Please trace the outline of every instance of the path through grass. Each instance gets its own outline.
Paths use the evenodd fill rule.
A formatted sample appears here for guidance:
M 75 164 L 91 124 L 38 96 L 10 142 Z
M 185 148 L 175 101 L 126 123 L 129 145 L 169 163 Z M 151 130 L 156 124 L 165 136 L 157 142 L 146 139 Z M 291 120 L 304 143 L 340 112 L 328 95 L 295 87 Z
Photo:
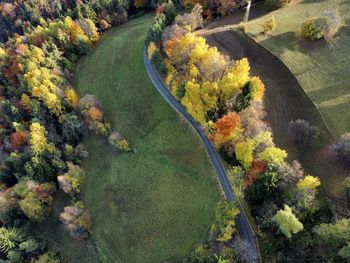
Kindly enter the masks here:
M 92 217 L 94 234 L 102 254 L 109 262 L 132 262 L 152 263 L 163 262 L 167 259 L 179 259 L 191 250 L 199 242 L 207 238 L 210 226 L 213 221 L 216 204 L 220 197 L 220 193 L 216 176 L 203 147 L 199 139 L 188 126 L 170 107 L 157 92 L 149 80 L 142 61 L 143 43 L 153 15 L 146 15 L 105 33 L 93 52 L 79 63 L 76 73 L 77 89 L 82 94 L 94 94 L 100 101 L 113 128 L 121 132 L 129 141 L 136 153 L 113 155 L 105 138 L 91 137 L 85 139 L 89 154 L 84 166 L 87 171 L 87 176 L 84 187 L 83 196 Z

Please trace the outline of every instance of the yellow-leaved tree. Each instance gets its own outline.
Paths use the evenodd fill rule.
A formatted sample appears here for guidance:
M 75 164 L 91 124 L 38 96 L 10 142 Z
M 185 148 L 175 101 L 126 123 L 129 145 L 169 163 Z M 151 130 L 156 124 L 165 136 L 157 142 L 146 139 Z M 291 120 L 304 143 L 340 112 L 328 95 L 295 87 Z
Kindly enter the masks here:
M 240 91 L 243 87 L 249 80 L 250 78 L 249 74 L 250 70 L 249 61 L 245 58 L 242 59 L 237 61 L 236 60 L 235 64 L 227 74 L 225 74 L 219 84 L 220 92 L 221 90 L 223 100 L 226 101 L 231 98 L 234 94 Z
M 47 132 L 44 126 L 37 122 L 33 122 L 30 126 L 30 145 L 31 149 L 35 155 L 38 155 L 42 153 L 46 150 L 50 151 L 51 153 L 53 149 L 53 145 L 49 144 L 46 137 L 47 136 Z

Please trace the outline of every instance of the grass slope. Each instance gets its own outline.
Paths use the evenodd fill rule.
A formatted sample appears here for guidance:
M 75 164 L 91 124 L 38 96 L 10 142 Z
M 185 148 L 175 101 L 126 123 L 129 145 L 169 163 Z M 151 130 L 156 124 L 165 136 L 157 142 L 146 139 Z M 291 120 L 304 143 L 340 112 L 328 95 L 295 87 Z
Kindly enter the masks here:
M 350 76 L 349 72 L 350 64 L 350 59 L 349 55 L 350 51 L 350 0 L 305 0 L 296 4 L 273 12 L 259 19 L 251 21 L 248 25 L 248 31 L 254 38 L 258 42 L 275 54 L 280 57 L 294 74 L 307 94 L 319 110 L 330 132 L 336 137 L 346 132 L 350 131 L 350 93 Z M 333 42 L 328 45 L 323 41 L 313 43 L 304 39 L 300 36 L 302 23 L 309 17 L 318 16 L 326 9 L 338 9 L 342 18 L 343 25 Z M 260 24 L 272 15 L 276 16 L 277 30 L 270 35 L 261 34 L 261 28 Z
M 93 52 L 79 63 L 76 74 L 77 90 L 82 94 L 88 93 L 93 94 L 99 99 L 113 128 L 125 135 L 137 153 L 113 155 L 105 138 L 91 137 L 85 141 L 90 155 L 85 162 L 87 176 L 83 191 L 84 200 L 92 216 L 94 234 L 102 255 L 110 262 L 137 262 L 150 263 L 163 262 L 167 259 L 177 259 L 185 255 L 199 242 L 207 238 L 209 229 L 214 217 L 215 206 L 220 197 L 220 193 L 216 176 L 199 139 L 188 126 L 177 115 L 156 91 L 150 81 L 144 68 L 142 56 L 144 40 L 152 19 L 152 15 L 146 15 L 105 33 Z

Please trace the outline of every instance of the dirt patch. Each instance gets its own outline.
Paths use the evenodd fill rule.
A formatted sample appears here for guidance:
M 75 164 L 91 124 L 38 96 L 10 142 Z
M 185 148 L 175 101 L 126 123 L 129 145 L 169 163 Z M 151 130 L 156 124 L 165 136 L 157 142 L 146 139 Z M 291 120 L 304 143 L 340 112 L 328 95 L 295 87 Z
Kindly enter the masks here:
M 325 126 L 323 121 L 317 109 L 305 93 L 295 77 L 285 65 L 276 57 L 243 33 L 237 31 L 229 30 L 218 32 L 209 32 L 205 37 L 210 45 L 215 46 L 222 52 L 234 59 L 239 59 L 247 56 L 250 63 L 252 75 L 259 75 L 266 85 L 266 92 L 264 100 L 267 114 L 266 120 L 272 128 L 275 142 L 278 146 L 287 150 L 289 155 L 288 160 L 297 160 L 301 162 L 307 174 L 315 175 L 321 177 L 322 185 L 320 196 L 327 196 L 328 198 L 345 199 L 345 192 L 342 183 L 343 178 L 349 175 L 349 171 L 343 167 L 335 164 L 333 159 L 329 157 L 329 153 L 325 155 L 324 147 L 332 142 L 333 138 Z M 299 118 L 304 119 L 308 121 L 319 128 L 321 135 L 317 142 L 315 147 L 309 150 L 299 150 L 290 140 L 288 134 L 288 123 Z

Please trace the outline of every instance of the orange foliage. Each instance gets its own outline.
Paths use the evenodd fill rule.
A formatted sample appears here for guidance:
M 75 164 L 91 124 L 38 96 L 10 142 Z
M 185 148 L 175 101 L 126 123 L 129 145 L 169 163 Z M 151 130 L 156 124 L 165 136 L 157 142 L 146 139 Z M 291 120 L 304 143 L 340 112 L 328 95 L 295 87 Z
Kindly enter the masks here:
M 240 118 L 237 113 L 233 112 L 230 112 L 218 120 L 215 124 L 215 130 L 214 134 L 210 137 L 213 141 L 216 146 L 218 147 L 225 143 L 226 142 L 233 139 L 238 133 L 240 129 L 241 125 L 240 124 Z
M 16 131 L 18 132 L 11 133 L 10 137 L 11 143 L 14 149 L 16 150 L 20 150 L 23 145 L 26 141 L 26 139 L 27 137 L 25 132 L 21 131 Z
M 258 177 L 261 174 L 265 172 L 267 168 L 267 164 L 266 161 L 260 160 L 254 160 L 252 163 L 252 167 L 247 174 L 244 179 L 244 183 L 246 187 L 247 187 L 251 186 Z
M 89 117 L 93 120 L 102 120 L 103 116 L 103 114 L 101 110 L 99 108 L 95 107 L 91 107 L 88 111 L 88 113 Z

